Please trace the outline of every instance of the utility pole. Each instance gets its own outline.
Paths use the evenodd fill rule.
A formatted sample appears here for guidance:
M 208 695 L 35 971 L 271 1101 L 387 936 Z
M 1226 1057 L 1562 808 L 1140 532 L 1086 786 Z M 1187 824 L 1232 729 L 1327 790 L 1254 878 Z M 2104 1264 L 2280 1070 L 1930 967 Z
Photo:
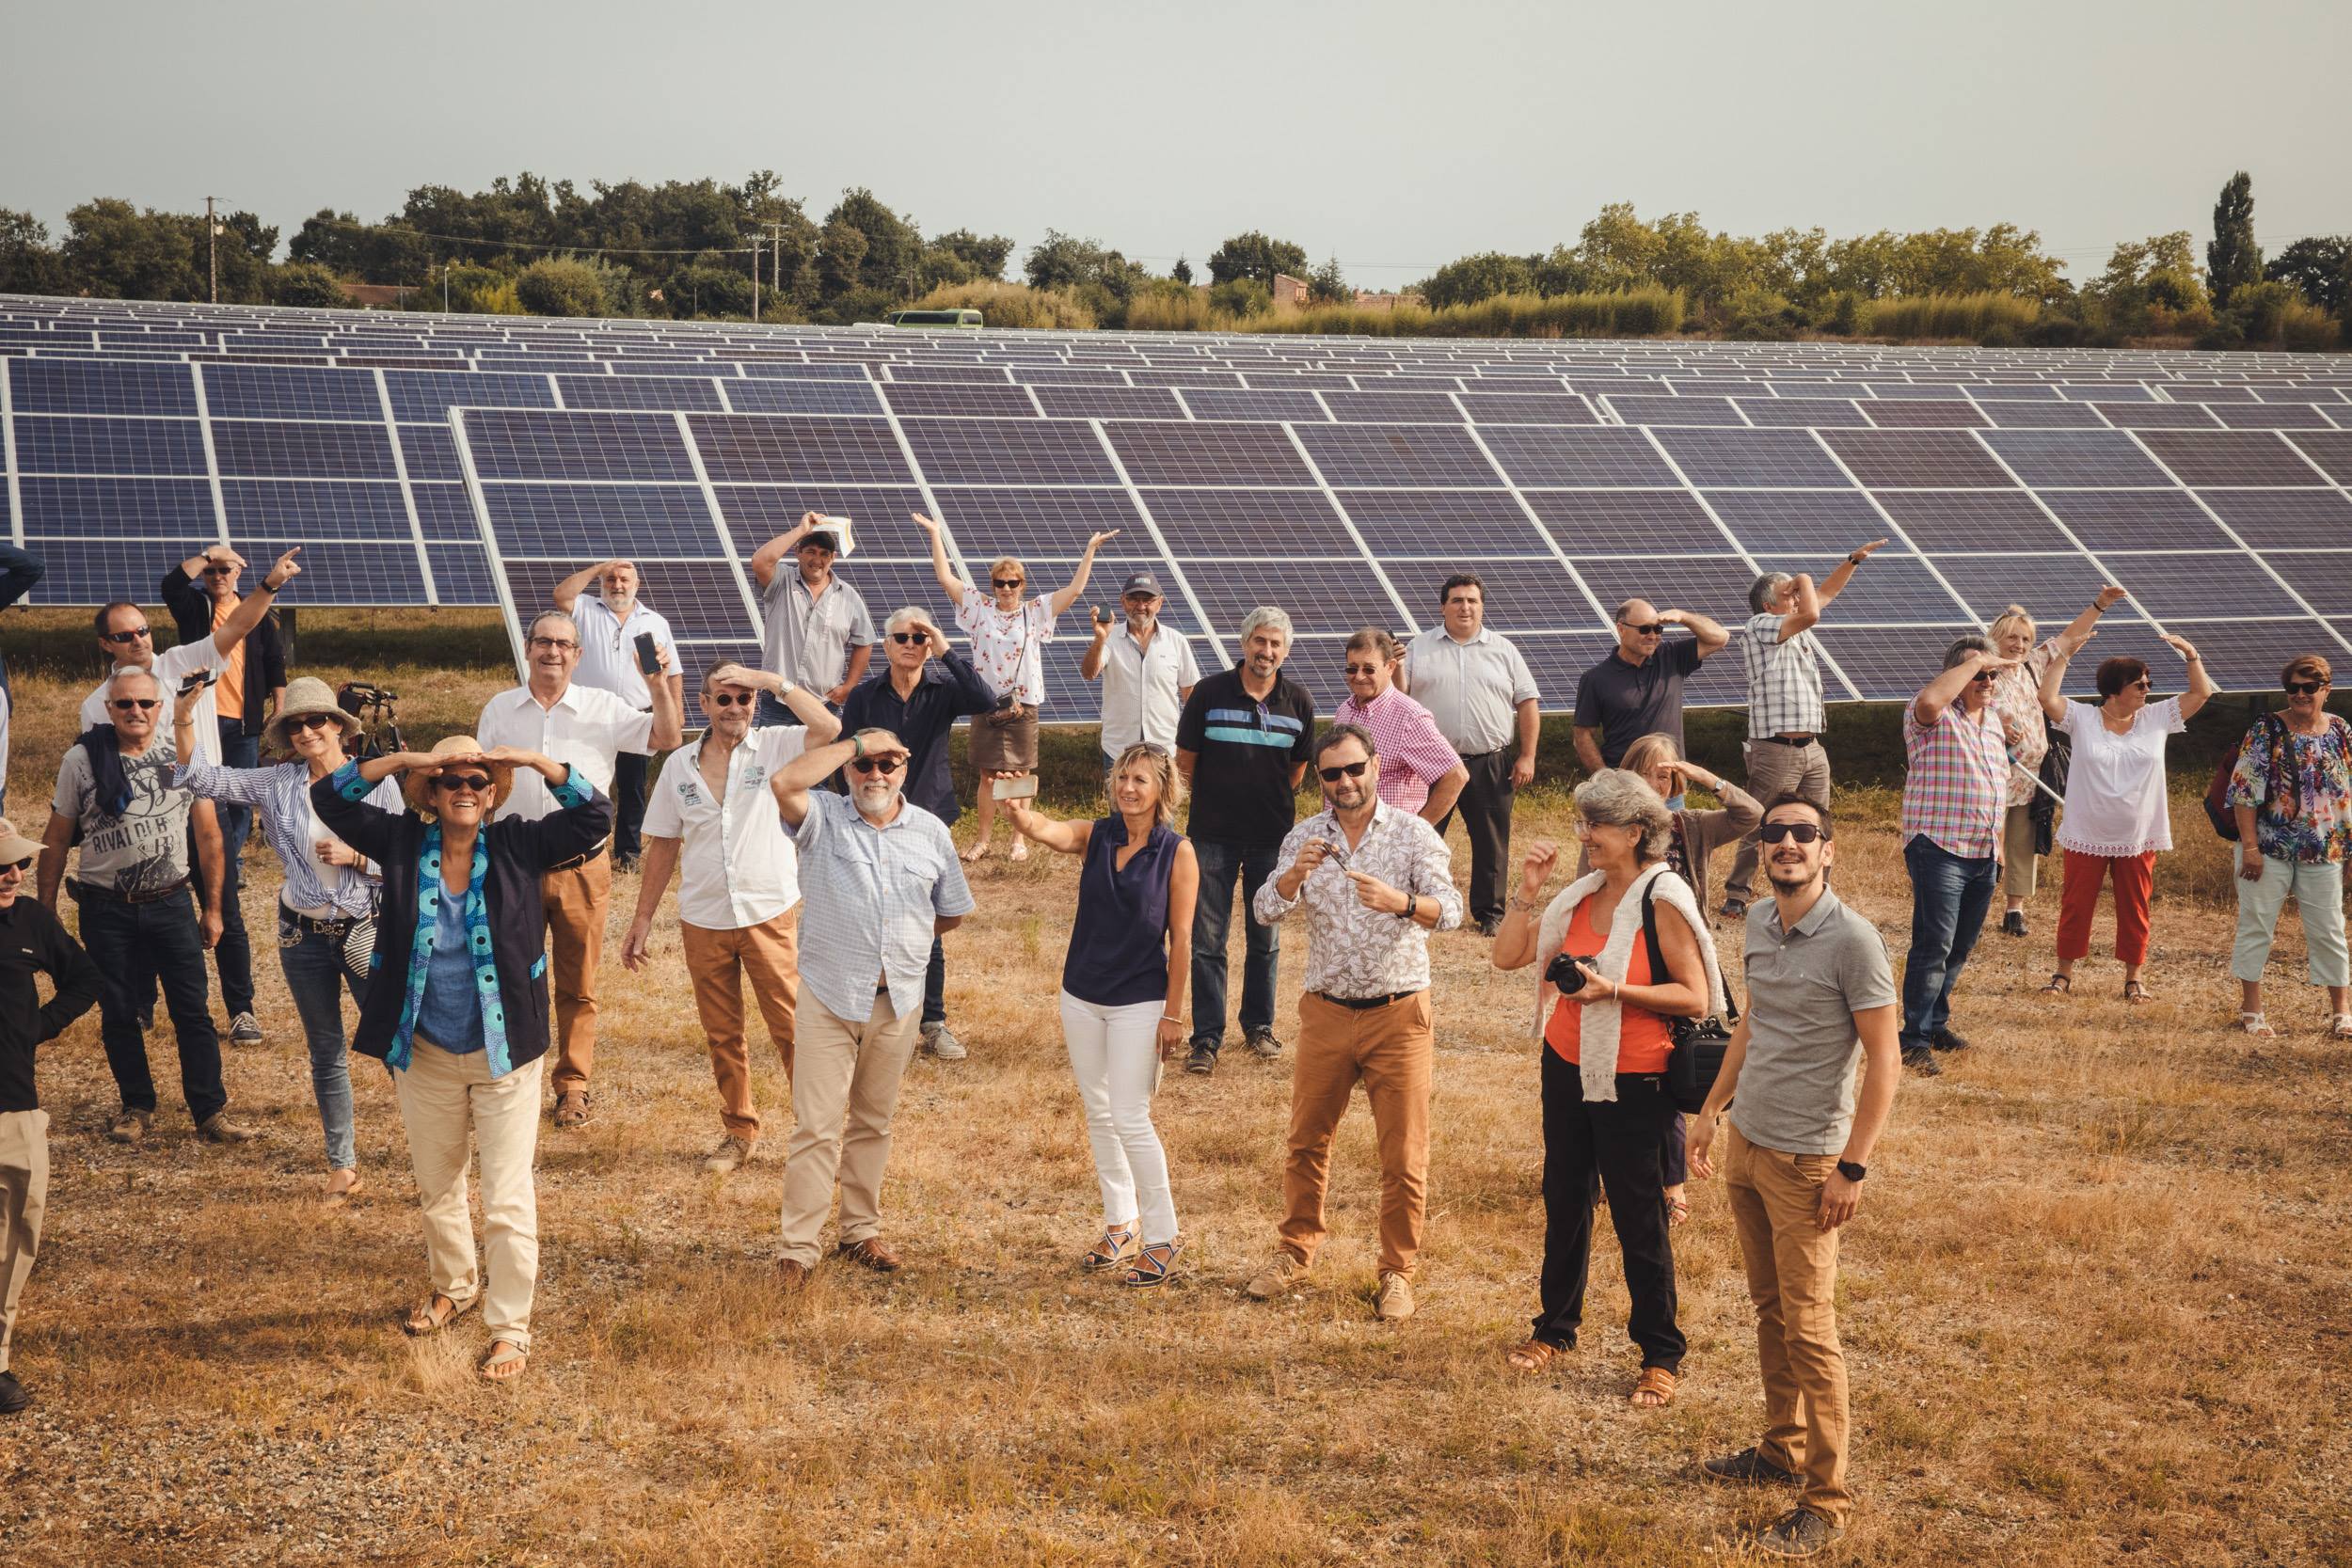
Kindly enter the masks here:
M 781 274 L 781 230 L 783 226 L 779 221 L 769 223 L 773 286 L 771 292 L 775 298 L 781 298 L 783 294 Z
M 217 304 L 217 269 L 216 242 L 220 230 L 215 219 L 215 197 L 207 195 L 206 199 L 207 206 L 208 281 L 208 304 Z
M 759 291 L 760 285 L 759 266 L 760 247 L 760 239 L 755 231 L 751 237 L 752 275 L 753 289 L 752 320 L 756 324 L 760 319 Z

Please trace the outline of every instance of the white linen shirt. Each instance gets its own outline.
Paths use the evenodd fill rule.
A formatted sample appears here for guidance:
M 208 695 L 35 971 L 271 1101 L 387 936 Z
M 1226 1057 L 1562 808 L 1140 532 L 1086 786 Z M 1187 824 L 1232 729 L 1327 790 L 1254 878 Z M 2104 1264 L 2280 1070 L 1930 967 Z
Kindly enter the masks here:
M 580 660 L 573 674 L 574 683 L 614 692 L 629 707 L 642 710 L 651 707 L 652 698 L 646 677 L 638 667 L 633 639 L 649 632 L 669 654 L 673 673 L 681 669 L 673 632 L 665 617 L 637 602 L 626 619 L 617 618 L 601 598 L 582 594 L 576 599 L 572 615 L 580 645 Z
M 699 767 L 702 741 L 680 748 L 669 755 L 648 800 L 642 830 L 645 836 L 681 839 L 678 914 L 681 921 L 706 930 L 742 929 L 773 920 L 799 903 L 798 859 L 792 832 L 785 825 L 769 784 L 771 774 L 803 753 L 809 731 L 798 724 L 754 729 L 728 753 L 724 800 L 715 800 Z
M 1406 649 L 1406 671 L 1409 694 L 1430 711 L 1446 741 L 1464 758 L 1490 753 L 1515 741 L 1518 704 L 1538 698 L 1538 689 L 1521 654 L 1506 638 L 1485 627 L 1468 642 L 1456 641 L 1442 625 L 1416 636 Z
M 1181 692 L 1200 683 L 1200 672 L 1187 637 L 1163 623 L 1156 627 L 1148 646 L 1138 643 L 1132 630 L 1122 624 L 1107 641 L 1098 678 L 1101 682 L 1101 750 L 1114 758 L 1131 745 L 1147 742 L 1173 751 L 1182 707 Z
M 971 636 L 970 662 L 999 697 L 1014 692 L 1024 705 L 1041 706 L 1045 694 L 1040 644 L 1054 639 L 1056 618 L 1051 603 L 1042 595 L 1032 598 L 1013 613 L 1000 610 L 990 596 L 974 588 L 965 591 L 955 616 L 956 625 Z
M 536 752 L 578 769 L 600 794 L 610 796 L 619 752 L 651 754 L 652 713 L 631 710 L 613 693 L 572 681 L 551 706 L 543 707 L 526 685 L 500 693 L 484 705 L 475 735 L 485 750 L 506 745 Z M 494 819 L 538 820 L 559 809 L 545 780 L 534 768 L 514 769 L 508 798 L 498 802 Z
M 2171 848 L 2165 756 L 2167 736 L 2185 730 L 2178 697 L 2142 705 L 2127 734 L 2119 736 L 2106 729 L 2097 704 L 2069 703 L 2058 726 L 2072 740 L 2064 809 L 2054 836 L 2058 847 L 2098 857 L 2125 858 Z
M 183 679 L 199 670 L 217 670 L 224 661 L 210 637 L 166 649 L 156 654 L 150 672 L 156 680 L 162 704 L 155 712 L 155 735 L 167 742 L 174 737 L 175 691 Z M 217 715 L 213 686 L 208 685 L 194 698 L 192 764 L 220 766 Z M 92 690 L 83 702 L 79 715 L 81 732 L 111 723 L 112 715 L 107 705 L 110 678 Z M 118 665 L 117 673 L 134 666 Z

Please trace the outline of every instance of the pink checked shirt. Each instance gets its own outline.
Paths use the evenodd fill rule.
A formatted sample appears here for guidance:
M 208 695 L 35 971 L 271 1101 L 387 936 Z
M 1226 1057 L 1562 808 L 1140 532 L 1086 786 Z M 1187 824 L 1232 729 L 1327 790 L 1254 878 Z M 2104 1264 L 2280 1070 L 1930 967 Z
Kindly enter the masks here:
M 1931 727 L 1919 725 L 1913 704 L 1904 705 L 1902 727 L 1908 772 L 1902 791 L 1900 825 L 1903 843 L 1922 833 L 1955 857 L 1998 859 L 2010 773 L 2005 731 L 1997 708 L 1989 704 L 1981 715 L 1969 716 L 1960 701 L 1953 701 Z
M 1431 784 L 1459 766 L 1461 758 L 1443 737 L 1427 707 L 1392 687 L 1367 705 L 1359 705 L 1352 695 L 1334 713 L 1334 722 L 1357 724 L 1373 735 L 1381 768 L 1377 792 L 1380 800 L 1401 810 L 1417 814 L 1427 801 Z

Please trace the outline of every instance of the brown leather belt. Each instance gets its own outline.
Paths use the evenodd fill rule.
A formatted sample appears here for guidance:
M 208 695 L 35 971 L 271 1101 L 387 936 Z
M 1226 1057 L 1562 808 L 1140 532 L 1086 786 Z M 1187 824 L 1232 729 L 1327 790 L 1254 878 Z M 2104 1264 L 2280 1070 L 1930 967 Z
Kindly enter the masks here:
M 551 874 L 578 868 L 591 862 L 607 851 L 610 842 L 609 836 L 584 853 L 545 868 L 545 874 Z
M 189 886 L 189 879 L 183 878 L 167 887 L 130 894 L 77 880 L 69 881 L 69 888 L 77 901 L 96 901 L 133 905 L 145 905 L 164 901 L 186 890 Z

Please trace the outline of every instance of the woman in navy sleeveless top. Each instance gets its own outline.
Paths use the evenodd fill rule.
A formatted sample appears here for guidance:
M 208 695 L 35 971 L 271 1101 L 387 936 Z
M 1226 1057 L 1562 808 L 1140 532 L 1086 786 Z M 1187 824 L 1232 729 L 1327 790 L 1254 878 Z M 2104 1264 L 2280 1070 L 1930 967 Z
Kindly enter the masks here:
M 1124 1285 L 1152 1287 L 1168 1279 L 1182 1247 L 1164 1150 L 1149 1112 L 1163 1061 L 1181 1049 L 1198 872 L 1193 847 L 1173 827 L 1180 784 L 1168 751 L 1139 744 L 1120 754 L 1108 785 L 1116 812 L 1094 822 L 1057 822 L 1018 800 L 1004 801 L 1015 829 L 1045 847 L 1083 856 L 1077 909 L 1064 967 L 1060 1002 L 1066 1042 L 1083 1103 L 1104 1206 L 1104 1233 L 1080 1262 L 1087 1273 L 1121 1268 Z

